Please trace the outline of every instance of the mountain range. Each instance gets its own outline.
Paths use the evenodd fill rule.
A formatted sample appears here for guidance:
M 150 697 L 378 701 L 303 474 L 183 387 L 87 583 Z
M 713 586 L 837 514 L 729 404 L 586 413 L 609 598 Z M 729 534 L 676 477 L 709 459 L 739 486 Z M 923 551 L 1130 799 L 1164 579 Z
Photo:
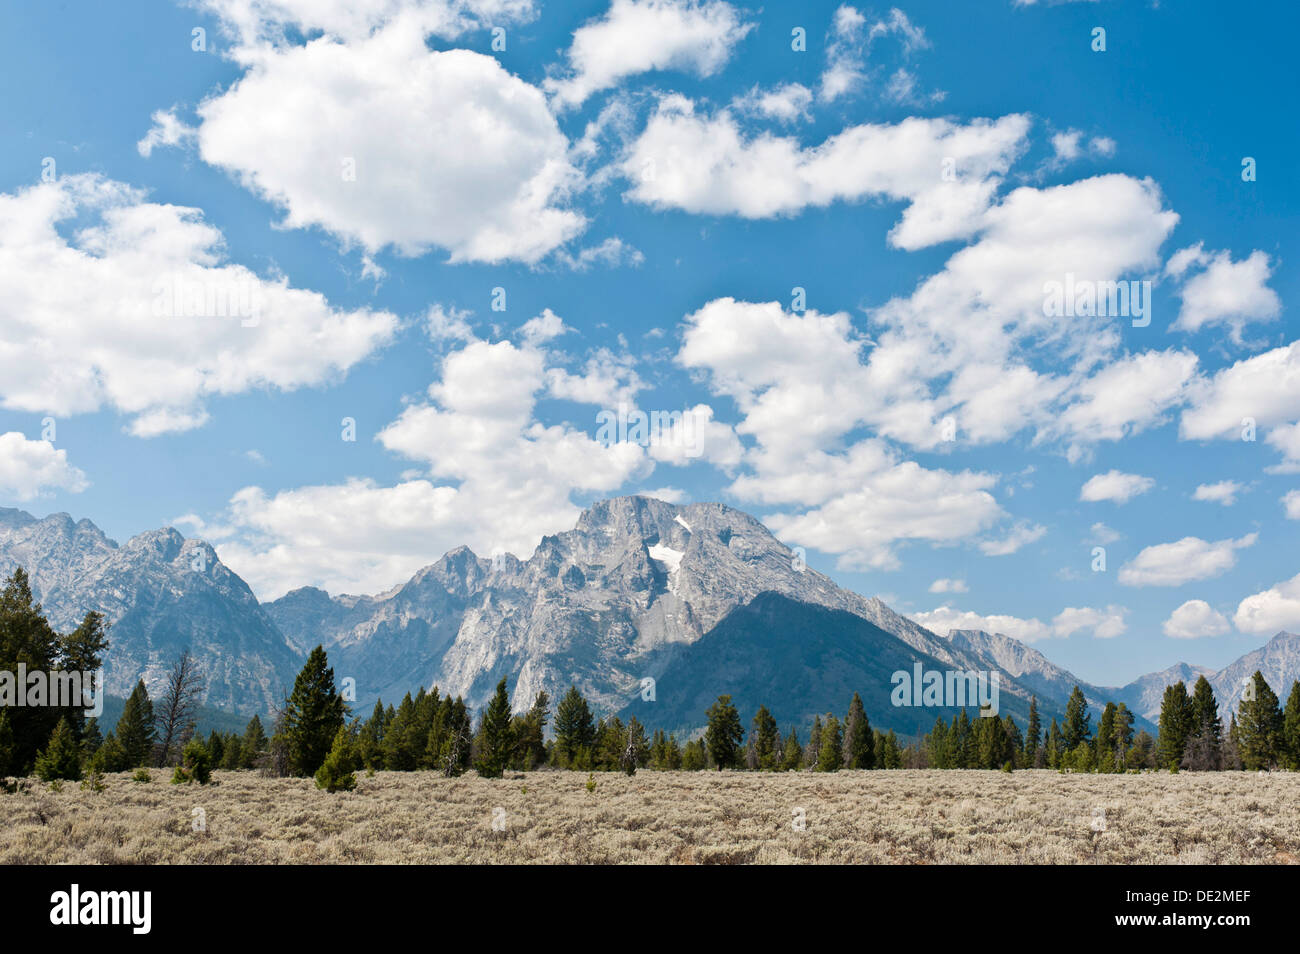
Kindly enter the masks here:
M 461 546 L 386 593 L 344 597 L 306 586 L 264 604 L 204 541 L 186 539 L 173 528 L 150 531 L 119 545 L 90 522 L 59 513 L 40 519 L 20 510 L 0 509 L 0 574 L 24 566 L 53 626 L 70 630 L 89 609 L 106 613 L 111 629 L 105 673 L 108 692 L 125 696 L 140 677 L 155 692 L 182 649 L 193 652 L 205 677 L 207 707 L 245 714 L 264 713 L 282 699 L 309 649 L 324 645 L 337 678 L 353 680 L 357 711 L 433 684 L 480 706 L 504 676 L 520 709 L 544 689 L 554 700 L 575 684 L 600 712 L 631 711 L 649 726 L 688 731 L 699 727 L 713 698 L 729 691 L 744 714 L 765 703 L 782 724 L 806 725 L 815 712 L 842 712 L 854 690 L 860 692 L 872 723 L 911 737 L 957 709 L 895 706 L 893 673 L 938 670 L 997 672 L 1001 708 L 1023 726 L 1030 699 L 1037 696 L 1044 721 L 1061 714 L 1072 687 L 1078 683 L 1093 707 L 1123 701 L 1137 716 L 1140 727 L 1153 728 L 1165 686 L 1206 674 L 1226 712 L 1239 702 L 1243 681 L 1258 668 L 1280 695 L 1300 676 L 1300 636 L 1282 633 L 1217 673 L 1182 663 L 1120 687 L 1099 687 L 1081 681 L 1030 646 L 1004 635 L 958 629 L 942 636 L 811 569 L 753 516 L 718 503 L 672 504 L 648 497 L 621 497 L 594 503 L 571 530 L 544 537 L 527 561 L 508 554 L 488 560 Z

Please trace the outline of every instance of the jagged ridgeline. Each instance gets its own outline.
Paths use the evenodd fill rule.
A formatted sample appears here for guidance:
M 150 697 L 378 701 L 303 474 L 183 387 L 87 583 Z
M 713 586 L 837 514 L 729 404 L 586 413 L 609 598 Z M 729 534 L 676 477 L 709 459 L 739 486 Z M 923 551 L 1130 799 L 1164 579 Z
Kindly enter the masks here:
M 999 673 L 999 709 L 1023 725 L 1033 696 L 1045 721 L 1062 714 L 1071 689 L 1078 682 L 1097 713 L 1106 701 L 1125 702 L 1144 728 L 1152 728 L 1164 686 L 1183 677 L 1177 667 L 1118 689 L 1088 685 L 1016 640 L 984 633 L 934 634 L 876 600 L 848 591 L 809 567 L 749 514 L 714 502 L 677 506 L 646 497 L 621 497 L 596 503 L 581 514 L 573 530 L 545 537 L 528 559 L 480 557 L 463 547 L 448 553 L 387 594 L 339 597 L 307 586 L 263 605 L 207 544 L 166 529 L 141 534 L 120 547 L 89 522 L 58 514 L 39 519 L 17 510 L 0 510 L 0 573 L 24 565 L 53 625 L 66 630 L 92 608 L 104 613 L 112 626 L 105 676 L 110 694 L 126 697 L 140 677 L 155 687 L 183 649 L 192 651 L 204 676 L 207 708 L 246 714 L 265 712 L 284 696 L 312 646 L 323 644 L 338 678 L 355 680 L 357 714 L 434 684 L 478 708 L 486 703 L 503 675 L 519 707 L 545 690 L 554 701 L 575 684 L 597 712 L 629 711 L 647 726 L 681 730 L 702 727 L 706 707 L 721 693 L 731 693 L 743 711 L 764 703 L 782 724 L 805 724 L 812 713 L 840 712 L 853 692 L 859 692 L 872 724 L 911 737 L 951 711 L 893 705 L 891 674 L 914 667 Z M 1263 668 L 1271 684 L 1289 686 L 1300 673 L 1300 637 L 1282 634 L 1236 668 Z M 1241 696 L 1231 667 L 1210 678 L 1226 709 Z

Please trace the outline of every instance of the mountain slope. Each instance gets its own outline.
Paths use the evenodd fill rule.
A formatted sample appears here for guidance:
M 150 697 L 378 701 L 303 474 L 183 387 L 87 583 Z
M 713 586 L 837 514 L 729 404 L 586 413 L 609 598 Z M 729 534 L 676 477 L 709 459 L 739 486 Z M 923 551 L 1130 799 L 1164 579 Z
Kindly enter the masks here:
M 755 518 L 715 502 L 677 506 L 646 497 L 622 497 L 596 503 L 582 514 L 573 530 L 545 537 L 529 559 L 485 560 L 464 549 L 454 551 L 383 597 L 335 598 L 328 607 L 317 592 L 296 591 L 268 606 L 269 614 L 301 649 L 305 632 L 316 631 L 342 671 L 357 677 L 359 701 L 393 697 L 424 682 L 464 696 L 472 704 L 482 704 L 502 676 L 509 676 L 518 706 L 543 689 L 553 697 L 574 683 L 602 710 L 619 709 L 632 697 L 643 676 L 655 676 L 736 609 L 765 592 L 845 612 L 870 622 L 925 656 L 959 669 L 981 669 L 981 659 L 895 613 L 883 603 L 842 589 L 827 577 L 807 568 Z
M 197 658 L 206 686 L 205 705 L 240 712 L 265 712 L 291 682 L 300 663 L 297 657 L 244 581 L 222 564 L 211 547 L 168 528 L 141 534 L 119 547 L 88 521 L 73 522 L 65 513 L 38 520 L 16 511 L 0 512 L 0 571 L 8 575 L 18 564 L 28 569 L 34 591 L 52 625 L 61 632 L 74 628 L 88 611 L 97 610 L 108 619 L 110 647 L 104 664 L 107 692 L 126 696 L 141 677 L 154 695 L 160 690 L 168 670 L 186 648 Z
M 842 720 L 854 692 L 860 693 L 869 721 L 876 727 L 913 738 L 930 730 L 938 716 L 950 722 L 958 708 L 895 706 L 893 673 L 903 671 L 911 677 L 918 662 L 925 671 L 947 671 L 948 663 L 923 654 L 866 619 L 846 611 L 801 602 L 767 591 L 727 615 L 720 623 L 666 667 L 656 680 L 654 701 L 639 696 L 626 707 L 624 715 L 635 715 L 643 724 L 688 733 L 703 727 L 706 710 L 720 694 L 730 694 L 746 728 L 758 705 L 766 705 L 782 728 L 796 727 L 805 743 L 813 716 L 830 712 Z M 1027 720 L 1028 700 L 1023 693 L 1012 693 L 999 691 L 999 715 L 1011 714 L 1023 728 Z M 1045 710 L 1048 717 L 1057 713 L 1049 702 Z

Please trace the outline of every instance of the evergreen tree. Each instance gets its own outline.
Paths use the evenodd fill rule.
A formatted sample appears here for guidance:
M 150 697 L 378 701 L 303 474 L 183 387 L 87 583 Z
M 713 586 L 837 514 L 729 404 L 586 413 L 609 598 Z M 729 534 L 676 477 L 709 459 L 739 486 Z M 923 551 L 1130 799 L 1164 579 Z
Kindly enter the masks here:
M 843 752 L 843 737 L 839 721 L 832 713 L 827 715 L 821 731 L 821 745 L 817 765 L 817 771 L 824 772 L 835 772 L 839 770 L 842 764 Z
M 591 711 L 585 699 L 575 687 L 571 686 L 557 707 L 555 720 L 556 748 L 563 766 L 571 766 L 579 751 L 592 746 L 595 740 L 595 726 Z
M 1005 745 L 999 767 L 1009 762 L 1012 768 L 1024 767 L 1023 754 L 1024 743 L 1022 735 L 1013 718 L 1008 714 L 1002 719 L 1005 739 Z
M 1284 712 L 1282 748 L 1285 754 L 1286 766 L 1292 770 L 1300 770 L 1300 679 L 1293 682 Z
M 117 740 L 126 754 L 131 768 L 143 766 L 151 763 L 155 738 L 153 706 L 143 681 L 139 680 L 125 704 L 116 729 Z
M 1126 762 L 1128 767 L 1135 769 L 1156 768 L 1156 741 L 1147 731 L 1143 730 L 1137 734 L 1127 754 Z
M 736 707 L 732 704 L 730 695 L 720 695 L 717 700 L 705 713 L 708 721 L 705 737 L 709 754 L 717 769 L 738 767 L 740 760 L 740 747 L 744 738 L 744 730 Z
M 18 566 L 0 588 L 0 669 L 15 680 L 20 666 L 25 666 L 28 672 L 54 673 L 64 671 L 84 674 L 98 670 L 107 642 L 103 634 L 103 616 L 91 612 L 73 634 L 59 636 L 44 617 L 41 605 L 35 601 L 27 573 Z M 10 772 L 23 775 L 30 769 L 39 750 L 46 748 L 59 720 L 66 718 L 75 741 L 79 742 L 85 718 L 84 699 L 67 706 L 54 704 L 68 700 L 45 699 L 37 701 L 28 696 L 27 705 L 2 704 L 9 709 L 9 732 L 11 738 Z M 95 687 L 82 684 L 83 697 Z
M 549 695 L 544 691 L 540 691 L 536 697 L 532 706 L 519 721 L 516 742 L 516 760 L 526 772 L 546 762 L 546 753 L 544 731 L 549 719 Z
M 381 749 L 383 754 L 384 767 L 391 771 L 412 771 L 416 769 L 419 760 L 427 744 L 427 731 L 419 733 L 415 702 L 408 691 L 397 708 L 394 719 L 385 728 Z
M 844 767 L 851 769 L 873 769 L 875 764 L 874 735 L 859 694 L 855 692 L 845 721 L 844 748 L 842 760 Z
M 626 741 L 619 766 L 624 773 L 630 776 L 634 775 L 638 767 L 644 764 L 648 751 L 644 728 L 633 714 L 629 719 L 624 733 Z
M 1221 767 L 1222 722 L 1218 712 L 1218 705 L 1209 681 L 1202 675 L 1197 680 L 1190 700 L 1189 733 L 1180 767 L 1198 771 L 1218 771 Z
M 242 766 L 243 759 L 241 737 L 229 732 L 224 738 L 223 753 L 219 767 L 225 770 L 236 770 Z
M 267 739 L 260 718 L 255 714 L 249 721 L 239 747 L 240 753 L 240 768 L 253 768 L 265 753 L 267 748 Z
M 437 768 L 449 777 L 459 776 L 469 767 L 471 756 L 471 733 L 469 712 L 461 697 L 457 698 L 448 708 L 445 733 L 438 752 L 437 761 Z
M 1055 769 L 1060 767 L 1060 762 L 1063 745 L 1063 739 L 1056 718 L 1052 718 L 1047 738 L 1047 754 L 1046 761 L 1049 768 Z
M 357 754 L 361 767 L 374 771 L 385 768 L 384 752 L 382 747 L 385 725 L 385 712 L 381 698 L 377 699 L 371 716 L 359 731 L 356 743 Z M 438 748 L 426 737 L 426 756 L 432 748 L 432 760 L 436 760 Z
M 90 758 L 104 742 L 97 718 L 92 717 L 86 722 L 81 735 L 81 745 L 83 758 Z M 3 769 L 0 769 L 0 776 L 3 776 Z
M 1237 713 L 1238 747 L 1242 763 L 1247 770 L 1252 771 L 1272 768 L 1278 763 L 1281 752 L 1284 723 L 1277 697 L 1258 669 L 1253 676 L 1251 698 L 1243 698 Z
M 89 767 L 92 771 L 100 773 L 115 773 L 125 771 L 131 767 L 128 754 L 111 731 L 89 760 Z
M 788 771 L 795 770 L 801 767 L 803 759 L 803 751 L 798 738 L 797 732 L 793 727 L 785 738 L 780 767 L 782 771 Z
M 1114 731 L 1115 739 L 1116 765 L 1117 771 L 1124 771 L 1127 759 L 1127 755 L 1133 744 L 1134 738 L 1134 718 L 1132 713 L 1127 707 L 1125 703 L 1120 703 L 1116 710 Z
M 1086 699 L 1080 687 L 1075 685 L 1067 702 L 1064 725 L 1062 727 L 1062 741 L 1065 748 L 1071 751 L 1075 750 L 1081 743 L 1089 741 L 1091 734 L 1090 718 Z
M 756 761 L 756 768 L 763 771 L 776 770 L 780 756 L 777 748 L 779 736 L 776 721 L 765 706 L 760 705 L 752 721 L 751 737 L 752 747 Z
M 1157 748 L 1157 757 L 1161 768 L 1177 767 L 1181 764 L 1187 740 L 1192 730 L 1192 714 L 1191 703 L 1184 683 L 1178 682 L 1167 687 L 1163 695 L 1159 720 L 1159 734 Z
M 931 766 L 938 769 L 949 769 L 953 767 L 950 748 L 948 727 L 941 715 L 937 716 L 935 724 L 927 738 L 926 743 L 928 757 Z
M 881 750 L 880 767 L 886 769 L 898 769 L 902 767 L 901 753 L 895 731 L 892 729 L 884 735 Z
M 1027 727 L 1024 740 L 1023 755 L 1023 764 L 1028 767 L 1035 766 L 1037 753 L 1040 746 L 1040 739 L 1042 732 L 1041 721 L 1036 702 L 1036 695 L 1031 700 Z
M 700 738 L 687 743 L 683 751 L 682 768 L 686 771 L 699 771 L 704 769 L 707 764 L 704 739 Z
M 1239 733 L 1235 714 L 1231 714 L 1230 723 L 1224 738 L 1221 750 L 1221 765 L 1224 770 L 1238 771 L 1243 769 L 1239 745 Z
M 180 764 L 176 766 L 172 780 L 172 784 L 187 784 L 192 783 L 207 784 L 210 780 L 211 758 L 207 747 L 198 739 L 192 738 L 184 746 L 181 753 Z
M 481 726 L 482 743 L 476 768 L 481 777 L 490 778 L 501 777 L 510 760 L 514 747 L 512 734 L 510 702 L 507 693 L 507 680 L 503 677 L 497 686 L 493 697 L 484 711 Z
M 346 716 L 346 704 L 335 688 L 333 669 L 328 667 L 327 653 L 319 644 L 311 652 L 295 683 L 284 713 L 283 735 L 291 774 L 311 778 L 324 761 Z
M 67 780 L 79 780 L 81 776 L 81 753 L 69 720 L 64 716 L 59 721 L 45 749 L 38 754 L 35 761 L 35 773 L 42 781 Z
M 962 708 L 954 719 L 952 730 L 953 767 L 964 769 L 974 768 L 976 760 L 975 748 L 971 721 L 965 708 Z
M 352 729 L 346 725 L 339 729 L 335 736 L 330 751 L 314 776 L 316 786 L 328 792 L 349 791 L 356 787 L 355 770 L 360 765 Z
M 810 769 L 815 769 L 820 755 L 822 730 L 822 725 L 820 715 L 815 715 L 812 726 L 810 730 L 809 741 L 804 751 L 803 766 Z

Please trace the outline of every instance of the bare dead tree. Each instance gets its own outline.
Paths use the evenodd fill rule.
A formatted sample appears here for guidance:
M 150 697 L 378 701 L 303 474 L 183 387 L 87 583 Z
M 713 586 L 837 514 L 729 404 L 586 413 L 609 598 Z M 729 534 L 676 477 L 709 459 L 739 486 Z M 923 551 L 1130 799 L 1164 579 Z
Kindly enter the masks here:
M 155 720 L 159 742 L 158 765 L 163 766 L 169 765 L 173 751 L 193 734 L 197 710 L 204 687 L 203 679 L 191 654 L 186 650 L 182 654 L 169 675 L 164 691 L 155 706 Z

